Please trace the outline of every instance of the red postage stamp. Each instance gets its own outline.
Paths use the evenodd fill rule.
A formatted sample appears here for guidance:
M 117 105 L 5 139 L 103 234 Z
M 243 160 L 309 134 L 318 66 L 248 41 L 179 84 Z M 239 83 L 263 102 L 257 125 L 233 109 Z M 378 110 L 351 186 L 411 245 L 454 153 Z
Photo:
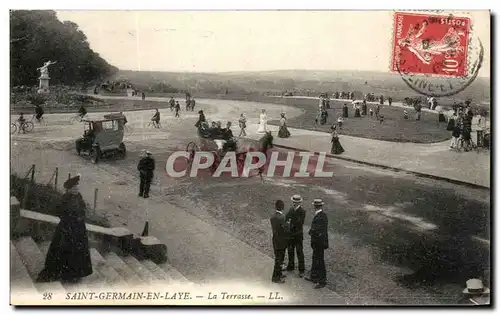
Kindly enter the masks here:
M 461 17 L 438 15 L 417 14 L 408 12 L 395 12 L 394 17 L 394 32 L 391 70 L 395 72 L 413 74 L 439 75 L 460 77 L 467 76 L 468 48 L 470 25 L 470 19 L 466 17 Z

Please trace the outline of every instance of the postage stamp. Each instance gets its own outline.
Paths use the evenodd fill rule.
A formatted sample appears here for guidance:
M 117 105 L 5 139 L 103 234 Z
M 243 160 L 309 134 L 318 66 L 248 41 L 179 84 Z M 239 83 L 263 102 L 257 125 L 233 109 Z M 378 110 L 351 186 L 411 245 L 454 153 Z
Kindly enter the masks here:
M 422 74 L 431 74 L 462 77 L 467 75 L 468 49 L 468 41 L 471 20 L 466 17 L 460 17 L 436 15 L 428 15 L 411 13 L 397 12 L 394 16 L 395 29 L 393 43 L 392 71 Z
M 477 77 L 484 58 L 484 49 L 482 43 L 474 34 L 473 23 L 470 17 L 446 14 L 426 14 L 410 12 L 395 12 L 393 19 L 394 26 L 392 39 L 391 72 L 399 73 L 406 84 L 412 89 L 420 94 L 432 97 L 442 97 L 455 95 L 467 88 Z

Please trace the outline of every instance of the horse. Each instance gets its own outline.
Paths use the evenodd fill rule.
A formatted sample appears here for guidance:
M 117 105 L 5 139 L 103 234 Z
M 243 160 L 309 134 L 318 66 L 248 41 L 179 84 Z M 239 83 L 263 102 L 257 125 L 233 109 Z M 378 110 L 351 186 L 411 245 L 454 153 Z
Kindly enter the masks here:
M 267 162 L 268 156 L 268 150 L 273 147 L 273 137 L 271 132 L 266 132 L 258 141 L 257 146 L 252 146 L 248 148 L 248 151 L 242 152 L 237 152 L 237 148 L 233 147 L 230 151 L 236 152 L 236 160 L 238 172 L 240 175 L 242 172 L 245 164 L 247 153 L 250 152 L 259 152 L 264 153 Z M 223 157 L 214 152 L 214 162 L 212 166 L 212 173 L 214 173 L 222 160 Z M 263 179 L 262 174 L 264 170 L 264 166 L 259 168 L 259 174 L 262 180 Z M 256 163 L 258 160 L 257 156 L 252 158 L 252 163 Z
M 257 148 L 250 147 L 248 152 L 259 152 L 264 154 L 267 162 L 268 158 L 268 153 L 269 149 L 273 148 L 273 138 L 272 134 L 269 130 L 259 139 Z M 247 152 L 241 152 L 236 154 L 236 158 L 239 172 L 242 172 L 246 158 Z M 259 175 L 263 180 L 262 174 L 264 170 L 264 165 L 259 168 Z M 252 157 L 252 163 L 256 163 L 258 159 L 257 157 Z

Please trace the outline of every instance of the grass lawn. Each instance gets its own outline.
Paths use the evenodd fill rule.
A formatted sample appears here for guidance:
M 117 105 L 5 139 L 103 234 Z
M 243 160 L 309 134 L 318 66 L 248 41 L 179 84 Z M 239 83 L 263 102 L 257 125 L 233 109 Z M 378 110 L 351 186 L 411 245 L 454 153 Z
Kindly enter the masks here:
M 410 117 L 408 120 L 403 119 L 403 108 L 380 105 L 380 114 L 384 115 L 384 120 L 381 124 L 374 116 L 370 118 L 369 113 L 370 106 L 375 110 L 375 105 L 368 105 L 368 116 L 359 118 L 354 118 L 354 111 L 349 101 L 348 105 L 349 113 L 349 118 L 345 119 L 340 133 L 345 135 L 389 141 L 402 142 L 431 143 L 443 141 L 451 138 L 451 132 L 446 130 L 446 122 L 438 123 L 438 115 L 433 113 L 422 112 L 420 121 L 415 120 L 414 110 L 408 110 Z M 288 127 L 311 130 L 329 132 L 332 124 L 336 122 L 337 118 L 342 115 L 342 107 L 345 102 L 337 101 L 330 102 L 332 109 L 327 110 L 329 115 L 326 125 L 320 125 L 316 126 L 315 121 L 318 110 L 318 100 L 309 100 L 312 102 L 306 102 L 302 101 L 295 104 L 288 104 L 304 110 L 304 114 L 298 117 L 288 119 Z M 279 124 L 276 119 L 269 124 Z

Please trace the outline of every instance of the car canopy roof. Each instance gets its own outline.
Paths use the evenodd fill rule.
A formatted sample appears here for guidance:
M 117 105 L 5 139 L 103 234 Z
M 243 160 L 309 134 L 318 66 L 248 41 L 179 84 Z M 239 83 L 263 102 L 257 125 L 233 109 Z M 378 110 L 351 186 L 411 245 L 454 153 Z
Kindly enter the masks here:
M 87 119 L 85 120 L 81 120 L 84 122 L 100 122 L 118 120 L 124 120 L 125 118 L 125 116 L 119 113 L 112 113 L 114 114 L 110 114 L 104 115 L 104 119 L 99 119 L 91 120 Z

